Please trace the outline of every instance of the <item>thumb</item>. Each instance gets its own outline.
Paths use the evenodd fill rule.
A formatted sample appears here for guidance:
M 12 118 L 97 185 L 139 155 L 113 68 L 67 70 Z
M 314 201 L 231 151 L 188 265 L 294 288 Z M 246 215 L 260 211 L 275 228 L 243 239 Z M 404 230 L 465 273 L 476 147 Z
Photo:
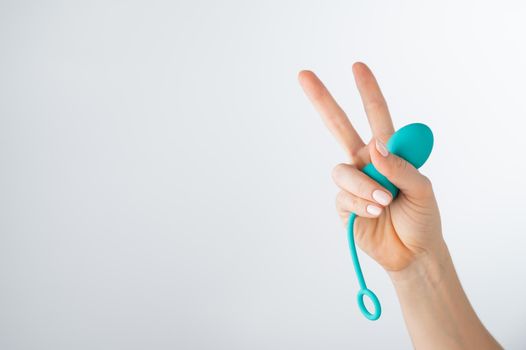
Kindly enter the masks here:
M 414 198 L 426 198 L 432 191 L 431 183 L 428 178 L 423 175 L 411 164 L 402 158 L 395 155 L 389 152 L 384 144 L 380 140 L 376 139 L 369 144 L 369 150 L 372 163 L 376 169 L 405 194 Z

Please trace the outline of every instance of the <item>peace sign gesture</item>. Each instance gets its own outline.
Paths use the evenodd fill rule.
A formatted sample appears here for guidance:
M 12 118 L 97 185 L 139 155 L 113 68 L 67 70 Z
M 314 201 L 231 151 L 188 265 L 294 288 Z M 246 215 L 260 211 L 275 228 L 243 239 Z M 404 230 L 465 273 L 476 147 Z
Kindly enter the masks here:
M 443 248 L 443 244 L 439 212 L 430 181 L 408 162 L 388 152 L 385 144 L 394 132 L 394 126 L 385 100 L 374 76 L 368 67 L 362 63 L 354 63 L 353 73 L 372 132 L 373 137 L 367 144 L 361 139 L 345 113 L 315 74 L 309 71 L 300 71 L 299 81 L 309 99 L 322 117 L 325 124 L 345 151 L 349 159 L 349 163 L 338 164 L 334 169 L 332 175 L 336 185 L 342 190 L 337 194 L 336 208 L 345 225 L 352 211 L 359 216 L 356 220 L 354 228 L 356 242 L 364 251 L 389 271 L 399 271 L 405 269 L 412 261 L 428 253 L 439 253 Z M 370 162 L 401 191 L 399 195 L 393 202 L 390 192 L 359 170 Z

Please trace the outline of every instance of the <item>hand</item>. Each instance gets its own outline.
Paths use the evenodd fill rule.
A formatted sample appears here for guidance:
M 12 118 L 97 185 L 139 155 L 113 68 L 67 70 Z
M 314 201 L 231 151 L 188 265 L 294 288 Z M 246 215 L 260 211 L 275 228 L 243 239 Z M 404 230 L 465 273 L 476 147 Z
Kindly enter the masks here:
M 387 105 L 374 76 L 364 63 L 354 63 L 353 74 L 372 130 L 373 138 L 365 145 L 346 115 L 314 73 L 302 70 L 299 74 L 300 84 L 316 109 L 321 115 L 327 127 L 343 147 L 349 158 L 349 164 L 340 164 L 335 167 L 332 174 L 335 183 L 341 190 L 337 196 L 337 210 L 345 225 L 351 212 L 357 213 L 358 217 L 355 222 L 355 239 L 359 247 L 374 259 L 387 270 L 392 272 L 404 270 L 414 261 L 427 254 L 438 255 L 444 250 L 439 212 L 430 181 L 409 163 L 393 154 L 388 153 L 385 144 L 394 132 L 394 128 Z M 393 202 L 391 193 L 359 170 L 370 162 L 401 191 Z
M 443 240 L 439 212 L 430 181 L 409 163 L 387 151 L 385 144 L 395 130 L 385 101 L 373 75 L 364 63 L 356 63 L 353 67 L 354 77 L 374 136 L 367 145 L 359 137 L 345 114 L 321 82 L 312 72 L 303 71 L 298 75 L 301 85 L 328 127 L 347 153 L 351 163 L 337 165 L 333 172 L 333 179 L 341 190 L 337 197 L 337 209 L 345 225 L 351 211 L 358 215 L 354 225 L 355 240 L 360 247 L 387 270 L 395 286 L 414 347 L 429 349 L 501 349 L 500 345 L 483 326 L 470 304 L 461 286 L 446 245 Z M 394 201 L 387 190 L 359 170 L 370 162 L 401 191 Z

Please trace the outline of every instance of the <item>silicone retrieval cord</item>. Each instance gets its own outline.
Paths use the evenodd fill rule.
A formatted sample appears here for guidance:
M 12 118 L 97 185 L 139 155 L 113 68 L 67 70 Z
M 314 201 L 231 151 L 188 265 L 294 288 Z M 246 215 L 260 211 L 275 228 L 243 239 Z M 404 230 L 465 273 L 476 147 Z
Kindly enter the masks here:
M 354 236 L 354 224 L 356 217 L 356 213 L 351 213 L 349 217 L 347 233 L 348 233 L 348 242 L 355 271 L 360 287 L 360 289 L 357 295 L 357 301 L 360 309 L 363 315 L 370 320 L 376 320 L 380 317 L 381 313 L 381 306 L 379 301 L 377 297 L 371 290 L 367 288 L 363 275 L 357 254 Z M 370 313 L 367 309 L 364 303 L 364 295 L 368 296 L 372 302 L 374 306 L 374 313 Z

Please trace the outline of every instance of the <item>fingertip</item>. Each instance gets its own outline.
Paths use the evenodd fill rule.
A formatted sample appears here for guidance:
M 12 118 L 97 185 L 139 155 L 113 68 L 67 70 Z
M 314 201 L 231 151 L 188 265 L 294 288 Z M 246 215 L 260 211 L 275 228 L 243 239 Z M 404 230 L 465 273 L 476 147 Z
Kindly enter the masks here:
M 392 201 L 393 197 L 389 190 L 382 187 L 382 189 L 381 190 L 377 189 L 372 192 L 372 198 L 379 204 L 384 207 L 388 206 Z
M 375 140 L 369 144 L 369 149 L 371 161 L 377 171 L 388 179 L 391 183 L 402 191 L 415 196 L 422 196 L 422 189 L 426 187 L 426 178 L 410 163 L 401 157 L 393 153 L 389 152 L 387 156 L 383 156 L 376 146 Z
M 315 75 L 312 71 L 308 70 L 300 70 L 297 75 L 298 81 L 302 84 L 307 80 L 311 79 L 316 76 Z
M 381 168 L 386 158 L 389 155 L 388 153 L 387 156 L 383 156 L 379 151 L 377 145 L 378 139 L 374 139 L 369 143 L 368 147 L 371 160 L 371 161 L 375 167 L 379 170 L 381 170 L 377 168 Z
M 377 171 L 388 178 L 392 177 L 393 171 L 394 161 L 393 157 L 398 158 L 389 152 L 386 147 L 381 141 L 377 139 L 373 139 L 368 145 L 371 161 Z M 383 145 L 384 151 L 384 155 L 380 150 L 381 146 L 379 145 Z
M 356 69 L 360 69 L 367 65 L 363 62 L 361 61 L 357 61 L 355 62 L 354 62 L 352 66 L 353 70 Z
M 382 207 L 372 204 L 370 204 L 366 206 L 366 212 L 372 216 L 373 217 L 377 217 L 382 213 L 383 209 Z
M 298 73 L 298 79 L 301 86 L 307 95 L 311 100 L 317 100 L 327 94 L 326 89 L 321 81 L 313 71 L 307 70 L 303 70 Z
M 370 71 L 369 67 L 363 62 L 359 61 L 358 61 L 354 63 L 353 64 L 352 69 L 354 74 L 357 76 Z

